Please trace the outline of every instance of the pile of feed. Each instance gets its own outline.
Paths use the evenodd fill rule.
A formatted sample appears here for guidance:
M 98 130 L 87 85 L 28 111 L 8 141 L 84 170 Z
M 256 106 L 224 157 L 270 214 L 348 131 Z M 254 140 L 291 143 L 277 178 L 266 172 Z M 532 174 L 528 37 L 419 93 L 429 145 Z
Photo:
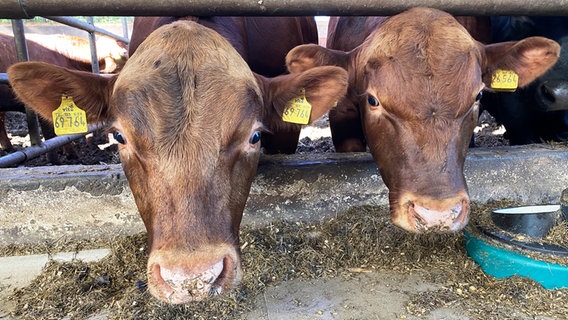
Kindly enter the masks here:
M 57 318 L 82 319 L 95 314 L 103 315 L 109 318 L 150 319 L 190 318 L 195 319 L 238 319 L 254 308 L 255 298 L 267 288 L 286 280 L 340 277 L 350 278 L 363 271 L 374 272 L 381 270 L 403 274 L 420 273 L 426 281 L 440 284 L 439 289 L 414 294 L 406 304 L 408 315 L 425 315 L 434 309 L 446 306 L 460 309 L 469 319 L 509 319 L 519 313 L 532 317 L 568 318 L 568 290 L 546 290 L 533 281 L 516 277 L 500 280 L 484 274 L 465 252 L 463 234 L 449 235 L 413 235 L 394 227 L 389 220 L 387 207 L 364 206 L 351 209 L 332 219 L 319 224 L 309 224 L 298 222 L 278 222 L 259 229 L 245 228 L 241 230 L 244 276 L 241 286 L 227 295 L 202 302 L 178 306 L 167 305 L 156 301 L 145 291 L 146 267 L 146 240 L 144 234 L 113 239 L 107 244 L 113 251 L 108 257 L 97 263 L 85 263 L 78 261 L 67 263 L 51 262 L 40 276 L 29 287 L 19 290 L 11 297 L 17 305 L 15 316 L 27 319 L 46 319 Z M 473 205 L 473 218 L 482 213 L 504 205 L 500 202 L 486 206 Z

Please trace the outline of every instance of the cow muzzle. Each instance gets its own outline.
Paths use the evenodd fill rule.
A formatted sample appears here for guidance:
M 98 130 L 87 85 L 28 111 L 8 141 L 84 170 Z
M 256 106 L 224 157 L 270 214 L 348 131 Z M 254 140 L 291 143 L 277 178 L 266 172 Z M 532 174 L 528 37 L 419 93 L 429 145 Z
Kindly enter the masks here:
M 469 218 L 469 198 L 465 192 L 454 197 L 442 199 L 436 199 L 429 197 L 421 197 L 410 194 L 406 194 L 402 196 L 398 206 L 391 206 L 391 219 L 394 224 L 410 232 L 417 233 L 449 233 L 456 232 L 464 228 L 468 222 Z
M 148 262 L 148 289 L 152 295 L 162 301 L 174 304 L 180 304 L 195 301 L 200 301 L 222 293 L 236 286 L 242 277 L 242 272 L 239 255 L 234 247 L 227 245 L 216 247 L 212 246 L 189 252 L 159 250 L 151 253 Z

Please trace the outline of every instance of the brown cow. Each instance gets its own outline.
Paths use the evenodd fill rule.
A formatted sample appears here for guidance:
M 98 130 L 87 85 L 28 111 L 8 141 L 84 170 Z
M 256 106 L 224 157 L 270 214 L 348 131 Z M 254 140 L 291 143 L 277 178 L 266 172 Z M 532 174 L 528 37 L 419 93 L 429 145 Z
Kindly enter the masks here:
M 91 50 L 89 40 L 81 37 L 62 34 L 48 34 L 50 35 L 27 33 L 25 36 L 28 41 L 32 41 L 38 44 L 61 54 L 73 60 L 91 65 Z M 125 43 L 105 36 L 99 36 L 95 43 L 100 72 L 103 73 L 114 73 L 119 72 L 124 65 L 128 57 L 127 46 Z
M 514 70 L 518 74 L 520 87 L 528 84 L 554 64 L 559 57 L 559 45 L 552 40 L 536 37 L 514 42 L 486 45 L 476 41 L 451 15 L 435 9 L 415 8 L 391 17 L 371 17 L 356 20 L 340 19 L 328 42 L 329 49 L 314 45 L 303 45 L 292 50 L 286 58 L 289 71 L 300 72 L 316 66 L 333 65 L 344 67 L 350 75 L 348 94 L 338 107 L 330 111 L 330 121 L 335 148 L 339 151 L 365 151 L 368 146 L 378 166 L 383 179 L 388 188 L 392 222 L 396 225 L 411 232 L 456 232 L 468 223 L 469 209 L 469 198 L 463 172 L 464 163 L 469 142 L 476 123 L 481 93 L 489 85 L 493 72 L 498 69 Z M 352 50 L 343 50 L 342 44 L 355 40 L 362 43 Z M 371 30 L 370 35 L 363 40 L 361 30 Z
M 89 121 L 108 121 L 112 126 L 119 145 L 120 158 L 139 211 L 147 229 L 149 242 L 148 283 L 150 292 L 159 299 L 173 303 L 183 303 L 223 292 L 237 284 L 242 276 L 239 240 L 239 226 L 260 154 L 260 132 L 270 131 L 277 126 L 299 126 L 282 122 L 281 117 L 286 104 L 302 92 L 312 106 L 311 121 L 323 115 L 347 92 L 347 72 L 339 67 L 320 67 L 301 73 L 269 78 L 255 75 L 228 41 L 212 30 L 192 22 L 179 21 L 159 28 L 150 35 L 130 58 L 119 75 L 111 79 L 88 73 L 74 71 L 41 63 L 19 63 L 8 69 L 9 80 L 20 99 L 49 119 L 53 109 L 58 107 L 63 94 L 71 95 L 76 103 L 86 111 Z
M 248 64 L 252 71 L 263 76 L 272 77 L 287 73 L 285 62 L 286 53 L 298 45 L 310 43 L 318 43 L 317 27 L 313 17 L 135 17 L 129 51 L 130 55 L 135 52 L 140 42 L 151 32 L 161 26 L 177 20 L 188 20 L 197 22 L 216 31 L 227 39 Z M 264 134 L 262 138 L 262 144 L 265 154 L 284 153 L 290 154 L 295 152 L 300 134 L 299 127 L 278 127 L 271 133 Z

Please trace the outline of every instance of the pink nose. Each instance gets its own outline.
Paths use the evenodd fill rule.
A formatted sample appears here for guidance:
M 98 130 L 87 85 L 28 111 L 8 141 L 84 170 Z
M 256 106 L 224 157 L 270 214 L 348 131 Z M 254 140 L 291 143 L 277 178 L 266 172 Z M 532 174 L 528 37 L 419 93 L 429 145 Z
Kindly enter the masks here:
M 461 230 L 468 222 L 470 202 L 469 197 L 466 191 L 460 191 L 449 197 L 437 197 L 427 196 L 411 192 L 406 192 L 400 195 L 390 194 L 391 218 L 393 224 L 405 230 L 415 233 L 449 233 Z
M 468 202 L 460 199 L 458 201 L 441 207 L 435 206 L 429 208 L 427 204 L 422 205 L 415 202 L 410 206 L 408 214 L 414 218 L 416 231 L 425 233 L 427 232 L 446 233 L 460 231 L 468 223 L 469 207 Z
M 189 253 L 171 252 L 160 250 L 151 253 L 148 262 L 148 287 L 152 295 L 161 300 L 170 303 L 177 304 L 203 300 L 211 296 L 217 295 L 235 286 L 240 280 L 242 273 L 238 256 L 233 248 L 226 247 L 222 250 L 217 249 L 204 250 Z

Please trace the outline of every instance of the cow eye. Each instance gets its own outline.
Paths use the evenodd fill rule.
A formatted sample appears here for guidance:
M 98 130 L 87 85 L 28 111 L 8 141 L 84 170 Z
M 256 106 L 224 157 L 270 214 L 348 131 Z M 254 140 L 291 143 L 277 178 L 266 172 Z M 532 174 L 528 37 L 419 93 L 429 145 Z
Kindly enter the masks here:
M 483 93 L 481 90 L 477 95 L 475 100 L 478 101 L 480 101 L 483 95 Z
M 377 106 L 379 105 L 379 101 L 373 96 L 372 95 L 368 95 L 368 100 L 367 98 L 368 103 L 372 106 Z
M 114 139 L 120 143 L 121 144 L 126 144 L 126 140 L 122 134 L 120 132 L 116 131 L 113 134 Z
M 261 134 L 260 131 L 255 131 L 251 136 L 249 139 L 249 143 L 251 144 L 255 144 L 259 142 L 261 138 Z

